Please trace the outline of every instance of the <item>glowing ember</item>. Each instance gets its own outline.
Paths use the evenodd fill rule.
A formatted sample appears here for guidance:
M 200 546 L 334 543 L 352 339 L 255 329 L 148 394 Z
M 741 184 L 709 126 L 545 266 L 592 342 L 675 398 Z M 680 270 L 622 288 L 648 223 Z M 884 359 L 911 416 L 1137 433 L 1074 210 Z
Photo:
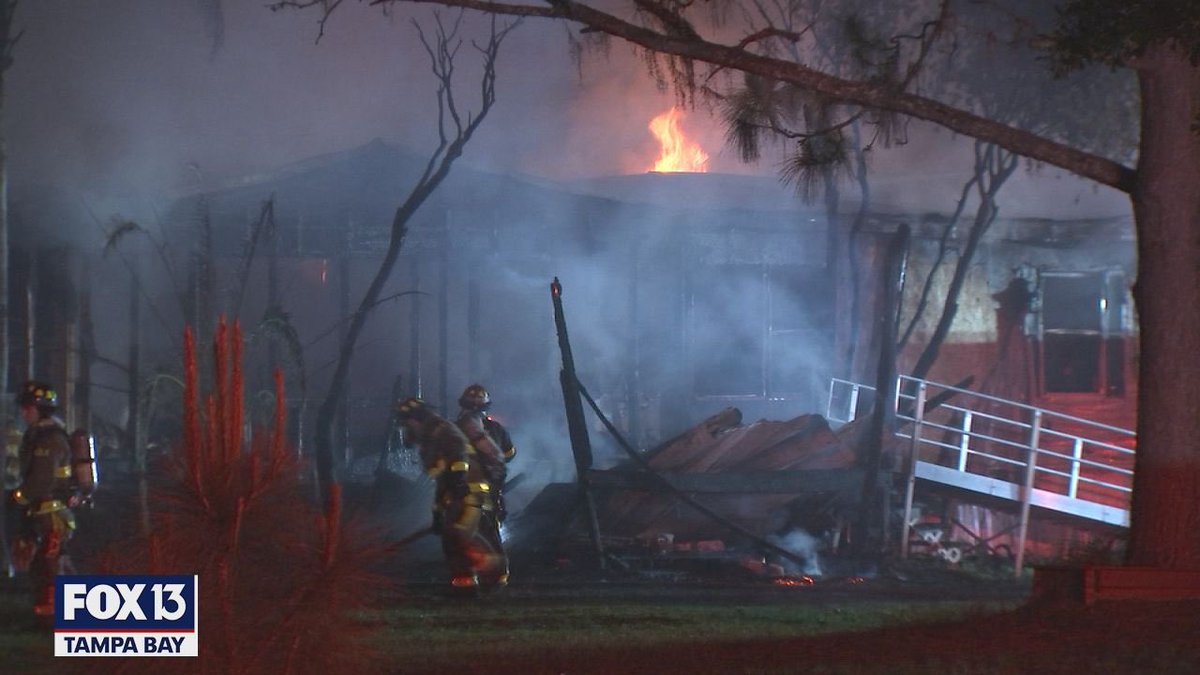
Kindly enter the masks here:
M 802 576 L 800 577 L 780 577 L 773 580 L 773 584 L 780 586 L 810 586 L 815 584 L 814 579 L 808 576 Z
M 708 155 L 697 144 L 686 137 L 679 125 L 682 114 L 678 108 L 674 107 L 656 117 L 649 123 L 648 128 L 659 140 L 661 147 L 660 156 L 649 171 L 660 172 L 707 172 Z

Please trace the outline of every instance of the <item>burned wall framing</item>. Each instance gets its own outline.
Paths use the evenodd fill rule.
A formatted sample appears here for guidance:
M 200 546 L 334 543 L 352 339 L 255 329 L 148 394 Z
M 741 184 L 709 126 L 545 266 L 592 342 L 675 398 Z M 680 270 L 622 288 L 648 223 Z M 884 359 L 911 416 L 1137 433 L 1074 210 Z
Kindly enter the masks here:
M 399 299 L 380 309 L 352 373 L 350 410 L 364 428 L 381 427 L 395 374 L 407 372 L 412 389 L 444 407 L 450 407 L 462 386 L 477 379 L 514 392 L 532 378 L 553 379 L 552 325 L 544 287 L 554 275 L 562 278 L 576 322 L 581 376 L 640 446 L 653 442 L 732 402 L 748 409 L 748 416 L 782 419 L 813 408 L 813 392 L 780 392 L 771 384 L 750 392 L 696 395 L 694 365 L 706 358 L 697 339 L 694 280 L 728 265 L 760 270 L 765 277 L 790 265 L 820 279 L 826 263 L 824 217 L 798 207 L 793 211 L 757 210 L 742 204 L 723 209 L 674 208 L 573 193 L 508 177 L 456 169 L 411 223 L 388 293 L 410 290 L 417 282 L 428 295 Z M 244 227 L 263 199 L 275 195 L 281 256 L 353 267 L 351 287 L 361 287 L 363 275 L 387 244 L 388 228 L 406 172 L 402 152 L 374 144 L 258 183 L 207 196 L 214 220 L 226 229 L 217 246 L 222 256 L 238 255 Z M 1087 252 L 1109 247 L 1116 263 L 1128 268 L 1123 220 L 1070 224 L 1052 221 L 998 222 L 981 253 L 981 281 L 968 291 L 975 296 L 1000 290 L 997 280 L 1021 264 L 1045 266 L 1051 250 L 1068 266 Z M 830 290 L 819 319 L 805 331 L 794 326 L 777 329 L 769 317 L 757 331 L 765 354 L 773 355 L 772 339 L 816 339 L 822 324 L 845 310 Z M 886 231 L 902 221 L 915 221 L 916 248 L 928 247 L 938 223 L 897 214 L 873 214 L 868 230 Z M 829 340 L 812 357 L 812 382 L 827 383 L 842 350 Z M 520 409 L 542 408 L 554 389 L 530 386 L 517 397 Z M 726 306 L 747 304 L 735 294 Z

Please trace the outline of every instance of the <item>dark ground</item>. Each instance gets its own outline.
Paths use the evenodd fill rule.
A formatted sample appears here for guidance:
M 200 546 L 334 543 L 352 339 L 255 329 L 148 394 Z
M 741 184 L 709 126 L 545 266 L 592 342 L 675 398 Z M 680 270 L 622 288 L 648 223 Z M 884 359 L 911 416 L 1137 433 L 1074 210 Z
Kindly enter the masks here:
M 629 558 L 630 570 L 613 563 L 598 571 L 587 555 L 547 555 L 515 531 L 513 583 L 503 594 L 483 601 L 509 608 L 517 614 L 564 603 L 602 607 L 615 604 L 710 604 L 717 615 L 725 608 L 777 606 L 815 607 L 837 612 L 875 603 L 978 605 L 980 614 L 967 620 L 806 637 L 718 642 L 681 639 L 680 643 L 607 650 L 538 653 L 488 659 L 488 675 L 580 674 L 821 673 L 1071 673 L 1200 673 L 1200 601 L 1114 601 L 1085 605 L 1079 599 L 1033 597 L 1030 572 L 1015 580 L 1009 559 L 967 560 L 955 567 L 936 559 L 884 560 L 873 564 L 823 557 L 823 574 L 806 585 L 782 586 L 740 569 L 733 557 L 703 561 Z M 404 601 L 439 606 L 444 575 L 435 539 L 427 537 L 414 545 L 395 574 L 407 583 Z M 398 673 L 422 673 L 410 663 Z M 533 527 L 544 532 L 545 522 Z
M 648 607 L 695 604 L 713 607 L 714 616 L 732 608 L 795 607 L 842 613 L 873 602 L 979 604 L 979 614 L 966 620 L 805 637 L 700 641 L 681 634 L 675 642 L 610 650 L 573 650 L 567 653 L 550 648 L 496 655 L 485 644 L 464 646 L 473 654 L 464 670 L 488 675 L 738 673 L 1071 673 L 1200 673 L 1200 601 L 1120 601 L 1085 605 L 1075 600 L 1032 600 L 1029 579 L 1016 580 L 997 569 L 974 570 L 923 560 L 868 566 L 834 559 L 826 562 L 826 574 L 804 584 L 785 586 L 740 570 L 732 556 L 699 561 L 634 558 L 599 569 L 586 555 L 549 555 L 527 545 L 514 549 L 513 585 L 495 596 L 467 601 L 446 598 L 440 550 L 434 537 L 423 537 L 396 559 L 387 571 L 398 583 L 398 592 L 386 600 L 424 608 L 439 616 L 471 615 L 476 602 L 498 615 L 551 614 L 556 607 L 594 607 L 598 615 L 614 604 Z M 51 650 L 48 631 L 25 616 L 22 580 L 0 579 L 0 673 L 62 672 L 67 663 L 46 656 Z M 409 662 L 386 671 L 419 675 L 448 671 L 442 666 Z M 423 505 L 391 533 L 397 538 L 418 528 L 425 514 Z M 1016 609 L 996 612 L 997 605 Z
M 566 654 L 549 649 L 490 657 L 487 645 L 472 645 L 473 661 L 486 660 L 486 669 L 468 668 L 466 672 L 485 672 L 489 675 L 593 674 L 872 673 L 1171 673 L 1200 673 L 1200 601 L 1119 601 L 1086 606 L 1077 602 L 1028 602 L 1028 586 L 1013 582 L 980 581 L 947 571 L 904 580 L 887 578 L 819 580 L 808 586 L 782 587 L 768 584 L 701 580 L 606 580 L 573 572 L 516 579 L 505 592 L 480 600 L 446 599 L 441 583 L 419 578 L 401 586 L 394 601 L 428 610 L 431 616 L 444 616 L 448 608 L 471 616 L 479 602 L 500 615 L 542 614 L 560 607 L 594 607 L 599 615 L 614 604 L 645 606 L 699 604 L 713 607 L 714 616 L 731 608 L 774 606 L 816 607 L 833 612 L 853 611 L 856 602 L 979 603 L 980 616 L 963 621 L 794 638 L 698 642 L 681 635 L 678 643 L 628 647 L 620 650 L 574 650 Z M 40 629 L 16 611 L 13 601 L 21 585 L 0 581 L 0 633 L 33 636 Z M 0 672 L 61 672 L 69 665 L 53 658 L 11 660 L 13 653 L 0 654 Z M 411 661 L 384 671 L 417 675 L 447 672 L 443 665 L 426 668 Z M 996 613 L 982 608 L 1011 601 L 1018 609 Z M 48 630 L 41 628 L 46 636 L 45 654 L 50 651 Z
M 718 613 L 736 607 L 793 606 L 840 612 L 873 603 L 979 605 L 978 615 L 967 620 L 795 638 L 698 642 L 694 640 L 646 647 L 555 653 L 551 651 L 489 660 L 488 675 L 578 674 L 823 673 L 1071 673 L 1200 673 L 1200 601 L 1112 601 L 1086 605 L 1074 598 L 1033 598 L 1029 576 L 1018 581 L 1002 568 L 982 570 L 918 559 L 886 562 L 870 576 L 827 574 L 805 585 L 785 586 L 738 572 L 727 563 L 682 567 L 669 564 L 632 571 L 611 567 L 603 572 L 580 565 L 514 567 L 514 585 L 498 596 L 482 602 L 500 604 L 518 614 L 566 603 L 603 607 L 615 604 L 708 604 Z M 418 546 L 406 567 L 405 602 L 443 604 L 437 556 L 421 558 Z M 429 673 L 411 665 L 394 672 Z M 825 567 L 836 570 L 839 561 L 829 561 Z
M 487 672 L 492 675 L 582 674 L 821 673 L 1038 673 L 1081 675 L 1087 673 L 1200 673 L 1200 601 L 1113 601 L 1086 605 L 1074 600 L 1032 600 L 1028 583 L 1006 580 L 983 580 L 949 569 L 911 570 L 906 579 L 892 577 L 819 579 L 806 586 L 783 587 L 766 583 L 706 579 L 625 581 L 614 579 L 604 580 L 572 572 L 516 580 L 505 593 L 481 601 L 519 616 L 562 605 L 603 607 L 633 603 L 641 606 L 699 604 L 712 606 L 714 616 L 750 607 L 781 606 L 844 612 L 873 603 L 978 605 L 978 613 L 965 620 L 793 638 L 743 639 L 721 642 L 688 640 L 684 635 L 678 643 L 627 647 L 620 650 L 572 650 L 569 654 L 550 651 L 488 658 Z M 460 601 L 444 599 L 438 584 L 416 583 L 406 588 L 404 601 L 429 608 Z M 444 669 L 423 670 L 419 665 L 409 664 L 392 672 L 437 673 Z
M 530 662 L 497 664 L 494 673 L 558 672 L 563 673 L 934 673 L 1200 673 L 1200 603 L 1123 602 L 1098 606 L 1032 606 L 975 620 L 799 638 L 630 649 L 619 653 L 572 654 L 569 661 L 551 661 L 533 666 Z

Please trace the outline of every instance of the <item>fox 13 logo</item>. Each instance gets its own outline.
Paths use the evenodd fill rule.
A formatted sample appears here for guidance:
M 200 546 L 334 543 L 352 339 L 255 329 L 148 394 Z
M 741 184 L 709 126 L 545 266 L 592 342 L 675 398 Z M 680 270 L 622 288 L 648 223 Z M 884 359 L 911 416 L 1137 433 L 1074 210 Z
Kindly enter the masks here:
M 172 575 L 60 575 L 56 579 L 54 656 L 198 656 L 198 578 L 194 576 Z

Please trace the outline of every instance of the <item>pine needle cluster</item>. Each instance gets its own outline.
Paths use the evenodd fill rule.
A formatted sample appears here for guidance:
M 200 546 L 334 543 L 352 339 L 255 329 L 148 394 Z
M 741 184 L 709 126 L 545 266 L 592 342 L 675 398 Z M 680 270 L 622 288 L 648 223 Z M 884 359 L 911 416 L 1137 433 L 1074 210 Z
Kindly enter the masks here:
M 213 391 L 201 401 L 194 335 L 186 329 L 183 439 L 151 492 L 149 535 L 121 543 L 100 559 L 105 573 L 199 575 L 199 659 L 177 659 L 172 672 L 267 673 L 361 672 L 376 669 L 378 654 L 371 646 L 369 629 L 356 616 L 389 588 L 387 580 L 378 573 L 378 564 L 393 551 L 380 534 L 343 515 L 341 487 L 334 483 L 324 509 L 306 493 L 302 463 L 285 442 L 285 401 L 282 371 L 275 372 L 275 413 L 272 429 L 256 429 L 245 443 L 241 328 L 235 323 L 228 327 L 222 318 L 213 339 Z M 120 672 L 158 671 L 162 666 L 159 659 L 129 659 Z

